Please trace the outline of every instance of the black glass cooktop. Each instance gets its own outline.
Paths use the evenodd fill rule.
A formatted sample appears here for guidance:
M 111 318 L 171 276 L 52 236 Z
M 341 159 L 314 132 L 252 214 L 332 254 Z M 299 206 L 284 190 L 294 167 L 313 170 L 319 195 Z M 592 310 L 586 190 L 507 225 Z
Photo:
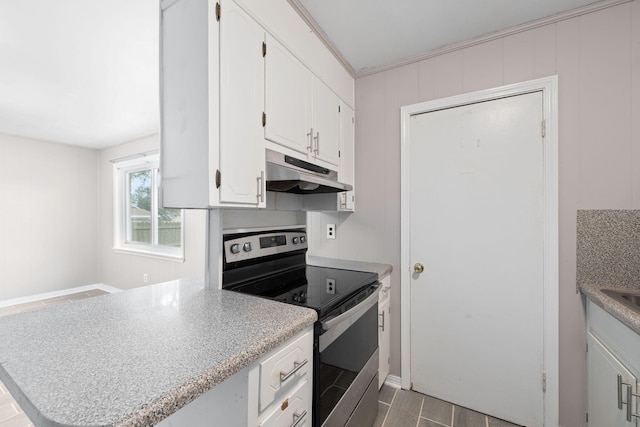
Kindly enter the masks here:
M 260 278 L 250 279 L 245 282 L 225 286 L 224 283 L 222 288 L 268 298 L 283 302 L 299 305 L 315 309 L 322 316 L 332 310 L 337 304 L 371 284 L 376 283 L 378 278 L 376 273 L 308 266 L 303 265 Z

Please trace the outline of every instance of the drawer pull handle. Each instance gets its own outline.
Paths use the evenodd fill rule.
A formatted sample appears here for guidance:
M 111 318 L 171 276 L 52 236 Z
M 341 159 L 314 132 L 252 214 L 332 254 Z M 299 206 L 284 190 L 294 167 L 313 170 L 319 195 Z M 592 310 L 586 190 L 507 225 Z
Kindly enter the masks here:
M 287 373 L 281 372 L 280 373 L 280 382 L 284 382 L 290 378 L 291 377 L 304 366 L 308 363 L 308 359 L 303 360 L 305 361 L 299 363 L 294 361 L 294 366 L 292 370 Z
M 293 423 L 289 426 L 292 427 L 297 427 L 303 420 L 307 414 L 307 412 L 306 410 L 301 413 L 300 414 L 296 413 L 293 414 Z
M 618 374 L 617 377 L 617 381 L 618 409 L 621 410 L 623 409 L 622 390 L 622 376 Z
M 633 421 L 632 420 L 632 404 L 631 406 L 632 392 L 631 385 L 627 383 L 627 403 L 626 420 L 629 422 Z
M 622 381 L 622 377 L 619 373 L 617 376 L 618 406 L 618 410 L 623 410 L 623 405 L 626 404 L 627 405 L 626 412 L 626 421 L 631 422 L 633 417 L 640 418 L 640 415 L 636 414 L 632 412 L 632 401 L 634 397 L 640 397 L 639 395 L 633 392 L 631 384 L 626 383 Z M 627 387 L 626 394 L 626 402 L 623 401 L 623 396 L 622 387 L 623 385 Z
M 379 327 L 384 333 L 385 329 L 385 313 L 384 311 L 378 315 L 381 317 L 381 321 L 379 325 Z

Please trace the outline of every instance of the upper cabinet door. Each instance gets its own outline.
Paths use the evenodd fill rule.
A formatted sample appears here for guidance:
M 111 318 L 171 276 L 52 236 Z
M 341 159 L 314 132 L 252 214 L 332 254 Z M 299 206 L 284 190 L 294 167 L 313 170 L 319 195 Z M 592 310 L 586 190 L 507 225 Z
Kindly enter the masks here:
M 310 153 L 311 147 L 311 72 L 284 47 L 268 34 L 265 61 L 266 100 L 265 105 L 266 120 L 264 138 L 296 151 L 306 156 Z
M 338 194 L 339 200 L 339 210 L 350 211 L 355 211 L 355 113 L 347 104 L 341 103 L 341 135 L 339 181 L 340 181 L 354 186 L 354 190 Z
M 220 185 L 220 202 L 264 206 L 265 202 L 265 154 L 264 137 L 262 131 L 262 117 L 264 101 L 264 72 L 263 45 L 265 38 L 265 32 L 257 23 L 231 0 L 224 0 L 221 5 L 220 32 L 220 167 L 221 174 Z
M 322 82 L 314 76 L 313 79 L 313 128 L 312 151 L 314 157 L 332 164 L 336 165 L 340 164 L 339 152 L 341 135 L 340 116 L 340 108 L 341 102 L 337 95 L 328 87 Z

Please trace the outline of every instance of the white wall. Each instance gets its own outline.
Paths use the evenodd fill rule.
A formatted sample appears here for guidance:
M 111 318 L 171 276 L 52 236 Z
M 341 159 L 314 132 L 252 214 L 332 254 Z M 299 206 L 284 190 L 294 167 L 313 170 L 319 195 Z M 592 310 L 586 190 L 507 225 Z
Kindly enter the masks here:
M 155 135 L 130 142 L 100 151 L 99 157 L 100 199 L 99 213 L 100 235 L 99 251 L 100 257 L 100 282 L 120 288 L 125 289 L 157 283 L 184 277 L 204 277 L 205 269 L 205 246 L 206 212 L 202 210 L 186 210 L 184 218 L 184 230 L 185 258 L 184 262 L 159 259 L 131 254 L 113 252 L 113 167 L 112 160 L 135 154 L 159 149 L 159 135 Z M 147 274 L 148 282 L 143 281 L 143 274 Z
M 4 135 L 0 136 L 0 300 L 11 299 L 99 282 L 98 227 L 98 154 L 95 150 Z
M 400 253 L 400 106 L 411 104 L 556 74 L 559 78 L 560 272 L 559 302 L 560 306 L 560 424 L 569 427 L 584 425 L 586 406 L 585 316 L 581 298 L 576 292 L 576 209 L 640 209 L 640 2 L 634 1 L 608 9 L 531 30 L 438 56 L 414 64 L 356 79 L 356 160 L 357 212 L 353 214 L 310 214 L 308 220 L 313 234 L 310 239 L 314 254 L 390 263 L 395 267 L 392 277 L 392 374 L 400 374 L 400 289 L 399 285 Z M 323 238 L 324 226 L 328 221 L 337 223 L 337 240 L 330 241 Z

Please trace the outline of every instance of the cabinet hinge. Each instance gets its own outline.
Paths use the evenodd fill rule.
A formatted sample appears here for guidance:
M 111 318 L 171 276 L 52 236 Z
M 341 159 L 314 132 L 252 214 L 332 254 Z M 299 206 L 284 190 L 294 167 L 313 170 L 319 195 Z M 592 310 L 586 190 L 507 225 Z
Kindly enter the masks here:
M 220 188 L 221 184 L 221 174 L 220 170 L 216 170 L 215 180 L 216 188 Z
M 262 126 L 265 127 L 266 125 L 266 114 L 264 111 L 262 114 Z
M 542 386 L 543 392 L 546 392 L 547 386 L 547 377 L 545 372 L 543 372 L 542 375 Z
M 216 3 L 215 9 L 216 19 L 219 23 L 220 20 L 221 14 L 221 8 L 220 3 Z
M 267 47 L 266 42 L 262 42 L 262 56 L 265 57 L 267 52 Z
M 541 123 L 541 136 L 544 138 L 546 135 L 546 122 L 544 119 Z

